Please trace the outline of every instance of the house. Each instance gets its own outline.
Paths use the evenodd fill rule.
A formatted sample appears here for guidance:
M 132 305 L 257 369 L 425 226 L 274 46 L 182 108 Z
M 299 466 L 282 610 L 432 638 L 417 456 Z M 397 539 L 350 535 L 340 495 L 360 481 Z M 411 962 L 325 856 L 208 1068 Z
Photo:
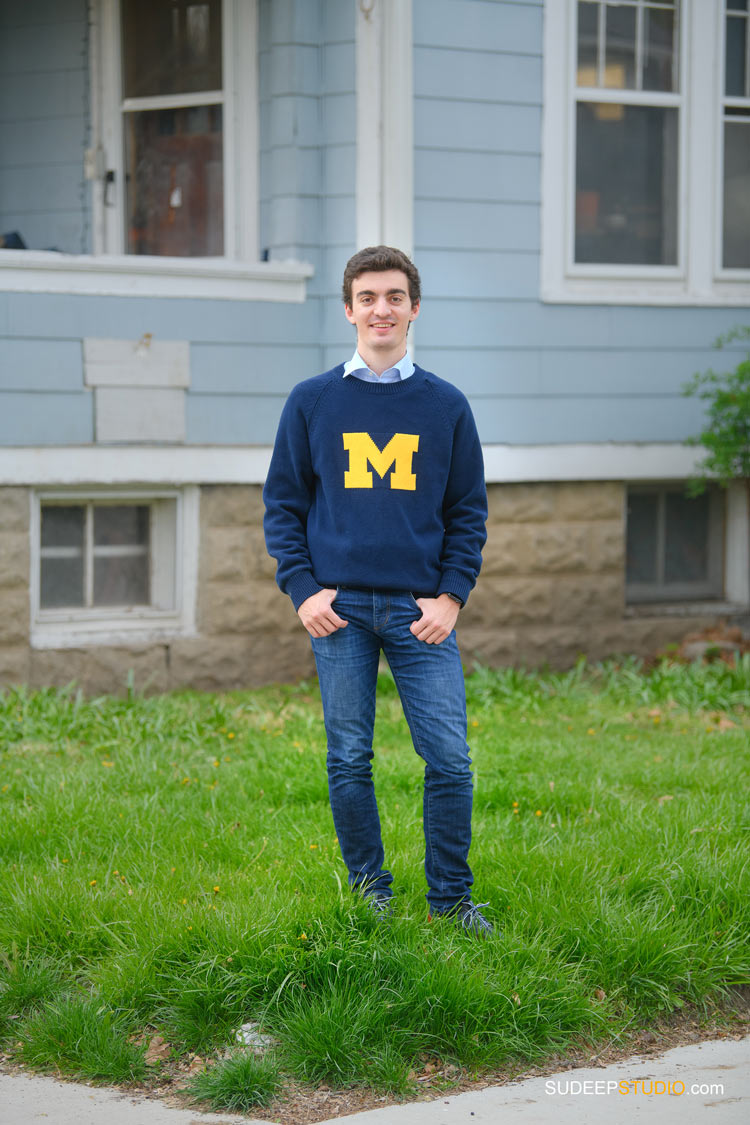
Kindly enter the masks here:
M 716 362 L 713 339 L 747 318 L 750 290 L 750 21 L 747 0 L 42 0 L 0 0 L 0 588 L 0 681 L 120 690 L 131 670 L 138 688 L 229 688 L 306 675 L 313 669 L 308 643 L 289 602 L 276 591 L 261 532 L 261 489 L 280 410 L 292 384 L 351 355 L 354 339 L 339 298 L 343 265 L 356 248 L 385 241 L 411 251 L 423 275 L 424 303 L 412 342 L 417 361 L 461 386 L 472 402 L 484 447 L 491 510 L 484 576 L 461 617 L 461 640 L 467 661 L 559 665 L 625 651 L 646 653 L 750 604 L 749 503 L 741 486 L 688 501 L 682 488 L 699 454 L 684 441 L 702 427 L 702 403 L 680 392 L 690 375 Z

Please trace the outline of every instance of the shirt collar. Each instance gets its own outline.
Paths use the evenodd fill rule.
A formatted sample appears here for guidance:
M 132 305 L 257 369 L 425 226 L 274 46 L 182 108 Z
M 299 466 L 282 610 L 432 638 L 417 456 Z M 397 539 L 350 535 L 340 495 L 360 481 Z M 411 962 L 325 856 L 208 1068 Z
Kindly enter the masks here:
M 402 359 L 382 373 L 384 375 L 388 372 L 397 371 L 402 381 L 410 377 L 414 372 L 415 366 L 407 351 Z M 343 378 L 359 370 L 369 371 L 368 366 L 362 358 L 357 350 L 355 350 L 353 357 L 345 363 L 344 367 Z

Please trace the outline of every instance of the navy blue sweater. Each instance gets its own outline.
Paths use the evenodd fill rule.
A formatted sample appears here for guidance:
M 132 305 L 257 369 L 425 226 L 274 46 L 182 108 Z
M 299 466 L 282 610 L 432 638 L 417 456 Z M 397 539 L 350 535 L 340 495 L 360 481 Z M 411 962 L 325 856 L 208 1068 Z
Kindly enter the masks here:
M 405 590 L 427 595 L 449 592 L 466 601 L 479 573 L 487 512 L 482 453 L 472 413 L 464 395 L 454 386 L 417 366 L 407 381 L 380 384 L 343 376 L 343 365 L 296 385 L 284 406 L 264 493 L 266 509 L 264 527 L 268 551 L 277 561 L 277 582 L 296 607 L 324 587 L 346 586 Z

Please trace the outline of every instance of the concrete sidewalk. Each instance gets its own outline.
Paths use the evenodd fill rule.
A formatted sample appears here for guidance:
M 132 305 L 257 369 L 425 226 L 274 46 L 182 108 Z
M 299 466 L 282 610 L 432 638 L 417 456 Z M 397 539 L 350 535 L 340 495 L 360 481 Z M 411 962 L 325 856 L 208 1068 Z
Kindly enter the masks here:
M 484 1125 L 516 1120 L 526 1125 L 631 1125 L 634 1120 L 640 1125 L 687 1125 L 707 1119 L 714 1125 L 746 1125 L 750 1120 L 750 1036 L 739 1041 L 720 1040 L 676 1048 L 657 1058 L 624 1060 L 604 1067 L 574 1070 L 426 1102 L 392 1106 L 328 1120 L 320 1125 Z M 269 1125 L 255 1118 L 232 1114 L 203 1114 L 193 1110 L 174 1109 L 157 1100 L 40 1077 L 0 1074 L 0 1125 Z

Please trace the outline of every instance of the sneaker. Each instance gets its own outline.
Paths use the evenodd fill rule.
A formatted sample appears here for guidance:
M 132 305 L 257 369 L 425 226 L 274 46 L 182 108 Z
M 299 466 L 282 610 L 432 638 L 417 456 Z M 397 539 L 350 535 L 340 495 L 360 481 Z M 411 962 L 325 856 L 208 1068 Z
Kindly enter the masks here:
M 453 920 L 456 924 L 476 937 L 487 938 L 494 934 L 494 926 L 481 912 L 481 907 L 485 907 L 489 903 L 474 904 L 470 899 L 462 902 L 457 906 L 447 911 L 436 912 L 436 917 L 444 916 Z
M 386 923 L 390 921 L 393 914 L 393 905 L 392 896 L 383 894 L 376 891 L 372 891 L 362 896 L 368 908 L 379 922 Z

